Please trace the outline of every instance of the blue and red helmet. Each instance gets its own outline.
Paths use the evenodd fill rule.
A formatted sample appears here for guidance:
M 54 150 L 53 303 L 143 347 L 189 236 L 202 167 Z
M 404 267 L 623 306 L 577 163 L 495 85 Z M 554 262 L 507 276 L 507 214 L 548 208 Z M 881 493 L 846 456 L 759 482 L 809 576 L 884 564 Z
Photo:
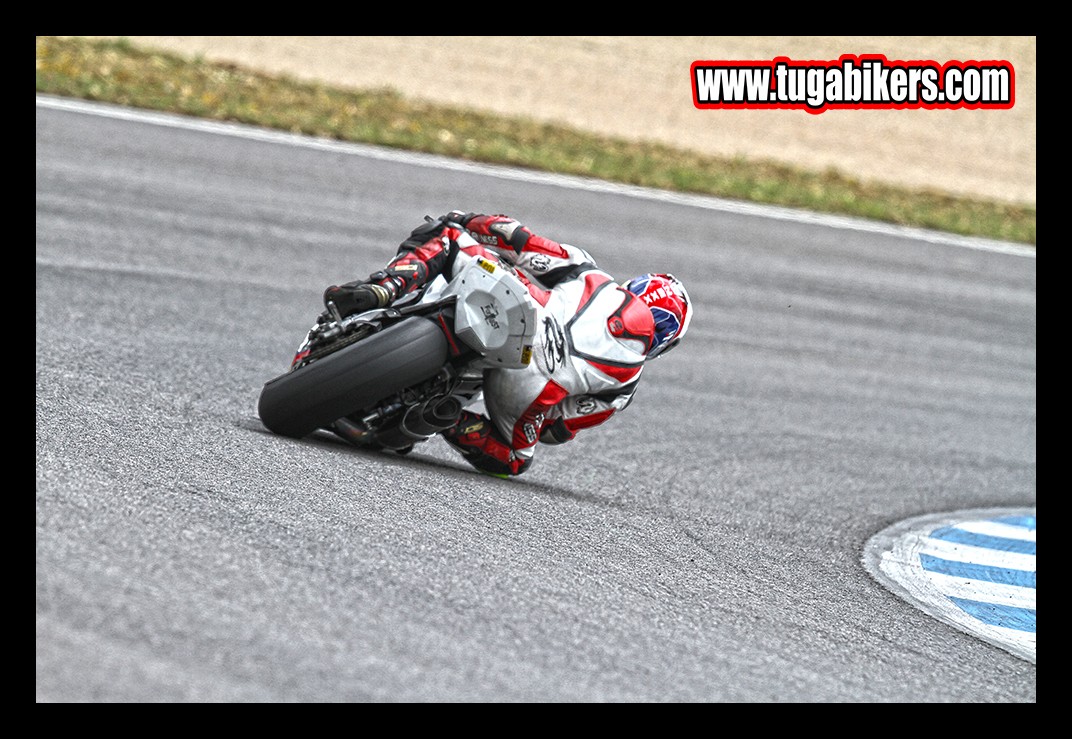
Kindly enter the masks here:
M 624 288 L 641 299 L 651 312 L 655 323 L 655 334 L 652 345 L 647 354 L 649 360 L 666 352 L 678 345 L 688 329 L 692 317 L 690 300 L 684 285 L 671 274 L 648 273 L 634 278 L 624 283 Z

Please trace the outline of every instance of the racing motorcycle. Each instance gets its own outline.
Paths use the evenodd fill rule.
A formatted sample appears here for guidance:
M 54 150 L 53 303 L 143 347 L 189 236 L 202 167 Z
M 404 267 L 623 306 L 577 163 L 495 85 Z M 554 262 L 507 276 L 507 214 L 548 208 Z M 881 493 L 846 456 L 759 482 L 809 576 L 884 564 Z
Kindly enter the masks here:
M 258 413 L 266 428 L 285 437 L 302 438 L 320 429 L 330 431 L 356 446 L 408 453 L 415 445 L 454 425 L 465 407 L 481 399 L 484 369 L 525 367 L 531 362 L 537 322 L 536 311 L 512 266 L 487 256 L 473 256 L 458 252 L 454 277 L 448 281 L 441 275 L 422 290 L 402 298 L 390 306 L 344 317 L 330 301 L 294 354 L 289 371 L 265 383 L 259 398 Z

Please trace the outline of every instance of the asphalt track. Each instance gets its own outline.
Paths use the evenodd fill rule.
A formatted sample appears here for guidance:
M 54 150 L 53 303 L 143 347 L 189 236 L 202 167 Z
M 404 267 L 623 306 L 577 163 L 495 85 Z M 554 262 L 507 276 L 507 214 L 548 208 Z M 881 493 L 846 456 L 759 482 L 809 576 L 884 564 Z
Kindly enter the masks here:
M 718 702 L 1036 702 L 1036 665 L 920 612 L 870 577 L 860 559 L 869 536 L 905 518 L 959 510 L 1036 505 L 1036 260 L 1012 248 L 725 203 L 612 188 L 270 135 L 255 137 L 43 107 L 36 108 L 36 696 L 38 701 Z M 635 402 L 625 413 L 563 448 L 543 448 L 525 477 L 504 481 L 475 474 L 436 439 L 404 457 L 360 451 L 322 437 L 293 441 L 265 432 L 254 413 L 260 386 L 280 371 L 316 312 L 323 286 L 377 270 L 420 217 L 456 208 L 511 213 L 540 233 L 586 247 L 612 274 L 670 270 L 687 281 L 697 309 L 688 343 L 650 366 Z

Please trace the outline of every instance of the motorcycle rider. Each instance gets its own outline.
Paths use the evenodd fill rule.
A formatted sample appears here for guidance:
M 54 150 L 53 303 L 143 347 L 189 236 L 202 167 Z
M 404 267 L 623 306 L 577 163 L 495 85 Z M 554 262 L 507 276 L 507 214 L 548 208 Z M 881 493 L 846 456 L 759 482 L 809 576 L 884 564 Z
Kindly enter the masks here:
M 484 381 L 484 400 L 489 416 L 465 410 L 455 425 L 440 435 L 479 471 L 498 476 L 520 475 L 531 466 L 536 443 L 559 444 L 572 440 L 580 430 L 600 425 L 632 402 L 645 362 L 663 355 L 682 340 L 692 319 L 692 306 L 683 284 L 671 275 L 650 273 L 619 284 L 581 248 L 540 237 L 511 217 L 453 211 L 414 229 L 385 268 L 367 279 L 328 287 L 324 294 L 325 305 L 333 304 L 343 316 L 389 305 L 398 298 L 424 286 L 440 274 L 451 277 L 457 253 L 489 257 L 513 266 L 538 307 L 538 327 L 533 361 L 523 369 L 488 369 Z

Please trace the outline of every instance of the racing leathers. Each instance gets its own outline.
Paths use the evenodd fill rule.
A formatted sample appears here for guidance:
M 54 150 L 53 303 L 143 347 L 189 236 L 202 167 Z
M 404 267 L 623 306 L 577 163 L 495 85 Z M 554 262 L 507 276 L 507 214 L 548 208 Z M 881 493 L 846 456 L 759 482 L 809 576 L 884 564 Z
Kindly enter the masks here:
M 623 288 L 582 249 L 539 236 L 508 216 L 454 212 L 436 221 L 430 221 L 415 229 L 383 271 L 374 274 L 364 283 L 365 299 L 382 304 L 424 286 L 440 274 L 452 277 L 457 252 L 497 259 L 515 268 L 537 310 L 538 323 L 533 349 L 533 360 L 523 369 L 486 369 L 482 388 L 487 415 L 464 411 L 458 423 L 441 435 L 478 470 L 501 476 L 518 475 L 530 467 L 537 443 L 559 444 L 572 440 L 578 431 L 604 423 L 633 400 L 655 329 L 652 313 L 639 298 Z M 344 298 L 335 286 L 324 297 Z

